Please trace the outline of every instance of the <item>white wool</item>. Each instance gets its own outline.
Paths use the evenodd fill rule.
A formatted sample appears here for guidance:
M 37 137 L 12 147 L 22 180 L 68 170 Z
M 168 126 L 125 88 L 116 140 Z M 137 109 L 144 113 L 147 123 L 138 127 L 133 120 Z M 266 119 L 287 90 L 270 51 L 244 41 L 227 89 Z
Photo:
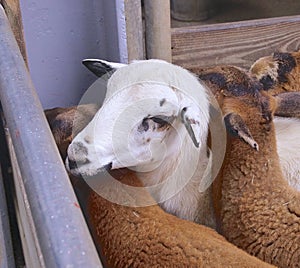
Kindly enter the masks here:
M 77 157 L 71 152 L 76 150 L 76 143 L 84 145 L 88 152 L 87 157 L 89 161 L 74 171 L 87 176 L 93 175 L 106 164 L 111 163 L 112 169 L 127 167 L 133 167 L 142 172 L 138 174 L 155 199 L 167 212 L 177 215 L 178 217 L 214 226 L 214 220 L 212 216 L 211 206 L 206 193 L 200 192 L 200 185 L 206 185 L 201 190 L 205 191 L 207 186 L 202 177 L 209 178 L 207 169 L 209 162 L 206 141 L 208 133 L 209 113 L 209 99 L 207 90 L 192 73 L 178 66 L 159 60 L 148 60 L 146 61 L 137 61 L 118 69 L 113 73 L 108 82 L 106 98 L 103 105 L 86 128 L 76 136 L 69 148 L 68 154 Z M 164 115 L 174 117 L 172 127 L 168 130 L 154 131 L 151 127 L 153 123 L 149 122 L 149 130 L 143 132 L 136 131 L 134 127 L 136 119 L 140 125 L 143 119 L 155 115 Z M 185 116 L 193 121 L 194 131 L 198 136 L 199 149 L 192 141 L 181 118 L 182 110 L 187 107 Z M 144 142 L 148 136 L 152 143 L 151 152 L 153 157 L 148 157 L 148 145 Z M 87 138 L 94 141 L 86 143 Z M 161 100 L 164 104 L 160 105 Z M 145 139 L 141 139 L 145 135 Z
M 277 145 L 277 149 L 280 160 L 281 167 L 285 178 L 286 178 L 290 186 L 291 186 L 300 192 L 300 169 L 299 165 L 300 161 L 300 141 L 299 137 L 300 129 L 300 120 L 291 118 L 275 117 L 274 121 L 276 133 Z
M 178 89 L 183 92 L 201 106 L 202 111 L 206 113 L 206 118 L 208 118 L 209 104 L 207 93 L 204 86 L 200 83 L 198 78 L 194 74 L 179 66 L 160 60 L 153 59 L 149 60 L 135 61 L 128 65 L 118 69 L 111 77 L 108 82 L 106 98 L 104 102 L 108 100 L 115 93 L 136 83 L 151 82 L 160 83 Z

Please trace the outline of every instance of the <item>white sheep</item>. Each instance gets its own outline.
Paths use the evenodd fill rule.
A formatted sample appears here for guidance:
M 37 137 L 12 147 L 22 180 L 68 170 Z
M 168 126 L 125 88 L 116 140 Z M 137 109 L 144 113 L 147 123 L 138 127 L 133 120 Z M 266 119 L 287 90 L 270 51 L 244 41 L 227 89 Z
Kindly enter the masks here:
M 250 71 L 263 85 L 265 91 L 274 96 L 280 93 L 300 91 L 300 52 L 289 53 L 288 52 L 282 53 L 279 52 L 275 53 L 271 56 L 260 58 L 251 66 Z M 300 129 L 300 120 L 296 118 L 290 118 L 280 117 L 280 114 L 274 113 L 279 115 L 274 118 L 274 122 L 276 131 L 277 148 L 283 173 L 291 186 L 299 191 L 300 191 Z M 297 117 L 297 114 L 292 114 L 299 111 L 300 108 L 296 106 L 290 101 L 291 105 L 290 106 L 293 113 L 287 116 Z
M 226 157 L 217 181 L 214 194 L 216 201 L 216 210 L 220 231 L 228 240 L 249 253 L 267 262 L 280 267 L 299 267 L 300 261 L 300 193 L 289 186 L 281 171 L 276 145 L 275 130 L 272 118 L 274 112 L 278 110 L 284 111 L 288 101 L 284 101 L 287 95 L 278 95 L 281 100 L 270 95 L 262 89 L 262 84 L 240 69 L 228 66 L 214 68 L 203 73 L 201 77 L 210 85 L 222 109 L 226 126 L 228 130 L 228 137 Z
M 264 85 L 264 90 L 272 95 L 276 95 L 280 93 L 299 91 L 300 81 L 300 52 L 286 53 L 275 52 L 272 56 L 259 58 L 251 67 L 250 72 Z M 279 155 L 281 166 L 284 176 L 292 187 L 300 191 L 300 141 L 299 137 L 300 129 L 300 125 L 299 112 L 291 102 L 292 111 L 290 115 L 285 112 L 285 117 L 281 117 L 279 113 L 274 119 L 274 122 L 276 131 L 277 149 Z M 83 61 L 84 65 L 98 76 L 102 76 L 107 71 L 113 72 L 118 68 L 126 66 L 125 64 L 111 63 L 106 61 L 94 59 L 90 59 Z M 205 68 L 199 68 L 195 67 L 189 70 L 201 77 L 201 74 Z
M 211 194 L 211 189 L 206 187 L 201 191 L 200 184 L 205 185 L 207 180 L 210 181 L 210 161 L 207 144 L 209 115 L 209 98 L 205 89 L 194 75 L 182 68 L 159 60 L 147 60 L 134 62 L 114 72 L 108 82 L 107 94 L 103 105 L 90 123 L 73 141 L 68 150 L 68 156 L 66 164 L 72 174 L 87 177 L 93 176 L 102 171 L 104 166 L 113 169 L 125 167 L 131 167 L 138 171 L 139 177 L 164 210 L 181 218 L 190 220 L 210 226 L 215 226 Z
M 187 221 L 180 219 L 165 212 L 157 205 L 142 207 L 129 207 L 116 204 L 107 200 L 91 190 L 83 180 L 70 175 L 71 180 L 85 214 L 88 223 L 103 264 L 110 267 L 187 267 L 237 267 L 242 268 L 273 267 L 244 252 L 228 242 L 220 235 L 209 228 Z M 59 108 L 48 110 L 47 115 L 55 140 L 62 155 L 66 155 L 65 139 L 69 143 L 74 138 L 71 134 L 75 121 L 81 128 L 87 125 L 90 118 L 80 111 L 78 120 L 73 121 L 78 107 L 69 108 Z M 123 169 L 115 171 L 114 176 L 125 185 L 143 186 L 134 173 Z M 130 196 L 130 192 L 125 192 L 128 200 L 134 198 L 136 203 L 155 202 L 145 189 L 137 196 Z M 113 189 L 113 193 L 118 196 L 121 192 Z M 105 191 L 112 191 L 108 186 Z

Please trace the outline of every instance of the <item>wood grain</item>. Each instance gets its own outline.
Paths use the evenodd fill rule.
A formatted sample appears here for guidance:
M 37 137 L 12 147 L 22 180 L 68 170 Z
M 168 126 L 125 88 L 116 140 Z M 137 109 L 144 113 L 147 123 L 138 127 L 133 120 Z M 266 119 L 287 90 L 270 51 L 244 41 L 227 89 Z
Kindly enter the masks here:
M 3 6 L 7 15 L 9 21 L 13 32 L 14 34 L 20 49 L 22 55 L 27 66 L 27 57 L 25 43 L 24 39 L 23 26 L 21 12 L 20 7 L 19 0 L 0 0 L 0 2 Z
M 125 6 L 126 22 L 127 48 L 128 48 L 128 61 L 137 60 L 141 60 L 145 58 L 144 51 L 144 36 L 142 18 L 142 9 L 140 0 L 125 0 L 124 2 Z
M 256 59 L 263 56 L 272 54 L 275 51 L 294 51 L 300 49 L 300 16 L 287 16 L 289 17 L 274 18 L 227 23 L 199 26 L 192 26 L 172 29 L 172 62 L 186 68 L 193 67 L 201 67 L 225 64 L 231 64 L 245 68 L 249 68 Z
M 171 35 L 170 4 L 170 0 L 152 0 L 150 1 L 144 1 L 145 31 L 146 54 L 146 58 L 151 59 L 161 59 L 166 61 L 171 62 L 172 57 L 171 53 Z

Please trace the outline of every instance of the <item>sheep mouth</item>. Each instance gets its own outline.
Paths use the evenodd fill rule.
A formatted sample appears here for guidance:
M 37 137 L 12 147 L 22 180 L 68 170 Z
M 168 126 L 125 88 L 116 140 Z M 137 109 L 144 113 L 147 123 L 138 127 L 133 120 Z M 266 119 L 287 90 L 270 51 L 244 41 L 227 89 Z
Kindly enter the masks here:
M 80 178 L 88 179 L 94 177 L 98 177 L 96 176 L 103 175 L 106 171 L 106 173 L 111 171 L 112 169 L 112 162 L 109 163 L 99 168 L 95 169 L 93 169 L 89 167 L 91 163 L 88 161 L 83 163 L 69 159 L 67 156 L 65 165 L 68 172 L 77 177 L 82 177 Z
M 112 169 L 112 162 L 109 163 L 105 165 L 101 168 L 98 170 L 101 172 L 105 171 L 103 170 L 107 171 L 111 171 Z
M 78 169 L 78 165 L 76 161 L 70 160 L 72 159 L 67 158 L 66 162 L 67 160 L 67 167 L 70 171 L 76 169 Z

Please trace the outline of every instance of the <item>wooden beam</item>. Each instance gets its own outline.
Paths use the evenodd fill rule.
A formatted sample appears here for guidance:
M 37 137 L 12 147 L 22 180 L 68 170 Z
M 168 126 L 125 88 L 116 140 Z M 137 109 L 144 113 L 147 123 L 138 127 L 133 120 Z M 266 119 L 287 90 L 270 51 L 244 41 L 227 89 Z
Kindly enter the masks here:
M 12 30 L 14 34 L 20 49 L 22 55 L 25 61 L 25 62 L 27 66 L 27 57 L 25 43 L 24 39 L 23 26 L 22 19 L 20 7 L 19 0 L 0 0 L 0 2 L 4 8 L 11 26 Z
M 260 57 L 271 54 L 275 51 L 294 51 L 300 49 L 300 16 L 291 16 L 287 17 L 254 20 L 239 22 L 177 28 L 172 29 L 172 55 L 173 63 L 180 65 L 186 68 L 193 67 L 202 67 L 226 64 L 230 64 L 246 68 L 249 68 L 254 61 Z
M 170 31 L 171 27 L 170 8 L 170 0 L 145 0 L 144 3 L 145 17 L 146 47 L 147 59 L 161 59 L 166 61 L 171 62 L 172 58 L 171 53 L 171 35 Z
M 125 6 L 126 28 L 126 33 L 128 53 L 128 61 L 137 60 L 141 60 L 145 58 L 144 47 L 144 37 L 142 17 L 142 13 L 141 0 L 125 0 Z

